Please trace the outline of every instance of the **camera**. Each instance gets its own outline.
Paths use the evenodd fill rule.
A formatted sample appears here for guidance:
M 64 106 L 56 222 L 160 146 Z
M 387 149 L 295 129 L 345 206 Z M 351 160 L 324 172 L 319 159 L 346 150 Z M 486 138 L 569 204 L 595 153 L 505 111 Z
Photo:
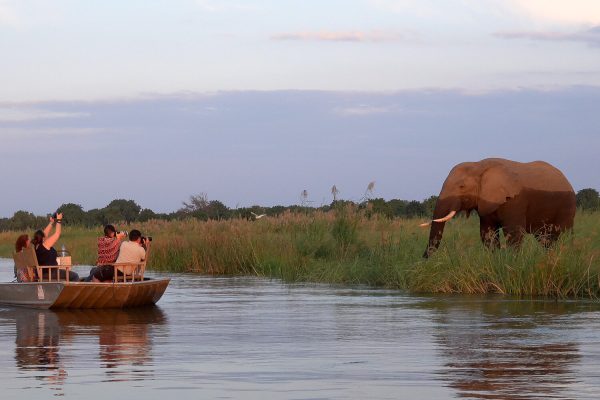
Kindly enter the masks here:
M 52 218 L 55 222 L 58 222 L 58 218 L 57 214 L 59 213 L 58 211 L 53 213 L 52 214 L 51 216 Z M 63 219 L 61 220 L 59 221 L 63 223 L 64 223 L 68 222 L 67 221 Z
M 143 235 L 141 239 L 143 244 L 144 242 L 145 244 L 146 240 L 150 242 L 152 242 L 152 236 L 144 237 L 143 238 Z

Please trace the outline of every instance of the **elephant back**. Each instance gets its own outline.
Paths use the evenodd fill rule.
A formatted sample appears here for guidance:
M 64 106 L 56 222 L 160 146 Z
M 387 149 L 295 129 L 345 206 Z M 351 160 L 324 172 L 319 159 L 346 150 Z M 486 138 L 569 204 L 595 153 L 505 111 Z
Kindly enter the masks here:
M 563 173 L 558 169 L 552 165 L 544 161 L 536 161 L 524 163 L 498 158 L 484 159 L 480 162 L 487 168 L 497 166 L 501 166 L 507 170 L 512 174 L 516 175 L 518 181 L 523 189 L 529 189 L 541 191 L 564 192 L 572 192 L 574 195 L 574 189 Z
M 548 163 L 543 161 L 534 161 L 536 162 L 525 163 L 523 164 L 522 173 L 522 183 L 524 187 L 536 190 L 550 191 L 555 192 L 572 192 L 574 195 L 574 189 L 564 174 L 560 170 Z

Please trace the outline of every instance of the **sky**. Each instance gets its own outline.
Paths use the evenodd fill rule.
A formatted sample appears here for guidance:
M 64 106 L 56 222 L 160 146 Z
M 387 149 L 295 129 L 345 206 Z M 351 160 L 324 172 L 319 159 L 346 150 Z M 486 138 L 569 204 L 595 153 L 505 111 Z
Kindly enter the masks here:
M 600 0 L 255 0 L 86 1 L 0 0 L 0 180 L 3 189 L 0 216 L 8 216 L 22 208 L 42 215 L 69 201 L 88 209 L 102 207 L 115 198 L 128 198 L 156 211 L 174 211 L 192 194 L 204 193 L 231 206 L 297 204 L 304 189 L 313 205 L 331 202 L 331 186 L 335 184 L 342 198 L 361 199 L 369 182 L 375 181 L 375 197 L 421 199 L 437 193 L 450 168 L 457 163 L 495 156 L 523 161 L 546 160 L 563 170 L 575 188 L 600 187 L 597 155 L 600 145 Z

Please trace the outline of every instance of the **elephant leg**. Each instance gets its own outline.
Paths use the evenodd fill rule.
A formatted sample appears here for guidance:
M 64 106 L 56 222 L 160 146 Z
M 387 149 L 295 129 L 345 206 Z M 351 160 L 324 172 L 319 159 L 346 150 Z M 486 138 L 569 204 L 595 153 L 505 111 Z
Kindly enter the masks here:
M 537 231 L 534 235 L 540 244 L 541 244 L 547 249 L 551 247 L 558 239 L 560 235 L 561 231 L 560 227 L 555 225 L 549 224 L 551 225 L 546 225 L 541 229 Z
M 518 247 L 521 245 L 524 235 L 524 231 L 522 227 L 518 226 L 503 226 L 503 232 L 506 239 L 507 246 Z
M 480 218 L 480 234 L 481 240 L 484 245 L 489 248 L 500 248 L 500 244 L 499 233 L 500 226 L 495 221 L 483 218 Z
M 522 204 L 514 204 L 513 207 L 505 208 L 499 216 L 502 223 L 502 228 L 507 246 L 518 247 L 520 246 L 527 228 L 527 219 L 524 211 L 520 205 L 522 206 Z

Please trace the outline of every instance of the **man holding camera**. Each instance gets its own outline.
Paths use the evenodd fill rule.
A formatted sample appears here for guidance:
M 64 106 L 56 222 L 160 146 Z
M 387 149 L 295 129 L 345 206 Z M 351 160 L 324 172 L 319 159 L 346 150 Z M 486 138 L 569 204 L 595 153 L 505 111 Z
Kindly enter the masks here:
M 117 264 L 122 263 L 130 263 L 135 264 L 139 263 L 144 260 L 145 256 L 144 242 L 145 240 L 139 230 L 133 229 L 129 234 L 129 241 L 123 242 L 120 248 L 119 255 L 116 261 Z M 121 273 L 130 271 L 123 271 L 121 267 L 117 267 Z

